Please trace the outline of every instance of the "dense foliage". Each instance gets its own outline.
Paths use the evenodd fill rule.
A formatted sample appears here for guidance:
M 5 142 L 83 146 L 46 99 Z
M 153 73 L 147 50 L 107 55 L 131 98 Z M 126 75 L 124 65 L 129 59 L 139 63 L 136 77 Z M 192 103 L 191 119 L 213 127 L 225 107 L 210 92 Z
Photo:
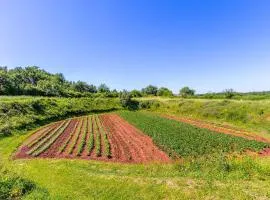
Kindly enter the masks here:
M 34 183 L 28 180 L 22 178 L 16 175 L 11 173 L 2 166 L 0 162 L 0 199 L 3 200 L 21 199 L 24 195 L 30 192 L 36 187 Z
M 13 69 L 9 69 L 6 67 L 0 67 L 0 95 L 22 95 L 45 96 L 53 96 L 76 97 L 89 96 L 98 92 L 103 93 L 110 94 L 110 88 L 104 84 L 101 84 L 98 88 L 85 82 L 79 81 L 75 82 L 67 81 L 61 73 L 52 74 L 35 66 L 21 68 L 23 67 L 17 67 Z
M 31 126 L 37 126 L 46 122 L 59 119 L 64 118 L 71 115 L 71 116 L 83 114 L 91 112 L 109 111 L 121 108 L 120 104 L 118 99 L 110 98 L 46 98 L 48 97 L 25 98 L 12 98 L 0 99 L 0 135 L 6 135 L 10 134 L 12 130 L 16 129 L 20 129 L 31 128 Z
M 129 122 L 133 124 L 151 137 L 152 137 L 155 143 L 160 146 L 171 155 L 175 153 L 180 156 L 186 157 L 189 156 L 199 156 L 211 154 L 218 152 L 241 152 L 247 149 L 257 151 L 265 148 L 267 144 L 260 142 L 249 140 L 242 138 L 224 134 L 214 132 L 204 129 L 197 128 L 191 125 L 163 118 L 153 114 L 140 112 L 120 112 L 120 115 Z
M 180 88 L 179 95 L 185 98 L 186 97 L 190 96 L 194 96 L 195 94 L 195 90 L 191 89 L 188 87 L 183 87 L 181 90 Z

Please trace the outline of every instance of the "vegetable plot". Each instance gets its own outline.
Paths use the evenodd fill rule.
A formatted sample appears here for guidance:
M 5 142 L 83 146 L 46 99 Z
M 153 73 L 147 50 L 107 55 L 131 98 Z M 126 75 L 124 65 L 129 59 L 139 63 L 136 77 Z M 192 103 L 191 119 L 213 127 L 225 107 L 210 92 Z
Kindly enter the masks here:
M 191 156 L 198 156 L 207 155 L 220 152 L 242 152 L 246 150 L 257 151 L 257 152 L 265 148 L 270 145 L 263 142 L 253 140 L 249 140 L 245 138 L 229 135 L 195 127 L 189 124 L 184 123 L 173 120 L 167 119 L 151 113 L 141 112 L 132 112 L 124 111 L 119 114 L 126 120 L 137 127 L 141 130 L 146 134 L 152 137 L 155 143 L 171 154 L 184 157 Z
M 152 142 L 151 138 L 145 135 L 140 132 L 117 115 L 115 114 L 105 114 L 103 115 L 93 115 L 61 121 L 45 127 L 36 132 L 26 143 L 21 146 L 15 156 L 17 158 L 32 158 L 36 157 L 45 158 L 72 158 L 89 159 L 109 161 L 120 162 L 132 162 L 136 163 L 149 162 L 169 162 L 169 159 L 166 154 L 158 149 Z

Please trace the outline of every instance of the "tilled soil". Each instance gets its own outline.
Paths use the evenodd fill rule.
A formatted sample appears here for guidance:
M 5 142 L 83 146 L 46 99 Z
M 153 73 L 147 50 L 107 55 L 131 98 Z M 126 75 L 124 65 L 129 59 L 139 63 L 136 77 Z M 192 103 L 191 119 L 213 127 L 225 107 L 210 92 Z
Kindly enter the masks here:
M 79 120 L 83 120 L 83 118 L 76 118 L 72 119 L 68 126 L 47 150 L 43 152 L 37 157 L 42 158 L 65 158 L 78 159 L 97 160 L 127 163 L 148 163 L 153 162 L 166 163 L 170 162 L 169 157 L 155 146 L 151 138 L 147 136 L 131 125 L 116 114 L 106 114 L 102 115 L 99 115 L 101 125 L 105 131 L 109 140 L 111 152 L 111 156 L 107 157 L 105 154 L 105 142 L 104 140 L 105 136 L 101 134 L 101 156 L 96 156 L 96 145 L 94 141 L 94 147 L 89 155 L 87 151 L 88 143 L 89 145 L 90 134 L 94 134 L 94 140 L 97 134 L 101 133 L 100 128 L 99 126 L 95 132 L 92 124 L 91 128 L 87 123 L 87 133 L 84 148 L 81 155 L 77 157 L 76 153 L 82 140 L 82 127 L 80 132 L 78 141 L 72 154 L 69 154 L 69 150 L 75 138 L 74 135 L 78 127 Z M 35 158 L 34 156 L 26 154 L 31 149 L 26 145 L 33 140 L 38 139 L 39 135 L 38 134 L 43 130 L 39 130 L 25 143 L 20 147 L 15 155 L 15 158 Z M 62 153 L 58 150 L 67 142 L 68 142 L 66 147 Z

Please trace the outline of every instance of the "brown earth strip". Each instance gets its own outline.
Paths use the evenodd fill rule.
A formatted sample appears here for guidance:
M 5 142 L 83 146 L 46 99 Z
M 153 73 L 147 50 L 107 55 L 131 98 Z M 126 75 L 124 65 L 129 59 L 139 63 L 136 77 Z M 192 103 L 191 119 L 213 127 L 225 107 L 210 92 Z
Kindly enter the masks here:
M 116 136 L 118 135 L 113 133 L 116 132 L 115 129 L 112 124 L 108 116 L 109 115 L 102 115 L 101 118 L 103 125 L 107 128 L 108 132 L 108 138 L 110 142 L 111 145 L 111 149 L 112 159 L 117 160 L 127 161 L 129 160 L 127 156 L 126 155 L 125 151 L 124 146 L 122 146 L 120 141 L 121 139 L 121 138 Z
M 179 117 L 170 115 L 162 115 L 163 117 L 174 120 L 192 125 L 197 127 L 206 129 L 220 133 L 232 135 L 245 138 L 251 140 L 255 140 L 263 142 L 270 143 L 270 141 L 267 139 L 257 135 L 254 133 L 241 130 L 237 130 L 228 126 L 221 126 L 211 123 L 200 120 L 183 117 Z
M 123 127 L 121 123 L 118 118 L 119 117 L 114 116 L 115 123 L 119 129 L 120 129 L 123 134 L 124 140 L 127 142 L 131 152 L 132 152 L 132 156 L 131 160 L 132 160 L 135 162 L 146 162 L 147 160 L 146 156 L 147 156 L 145 151 L 144 150 L 143 145 L 141 145 L 141 141 L 136 139 L 133 134 L 132 134 L 130 130 L 128 130 L 124 125 Z
M 142 150 L 143 148 L 144 157 L 151 156 L 151 160 L 148 161 L 155 162 L 170 162 L 170 160 L 169 158 L 163 151 L 159 150 L 157 146 L 153 143 L 152 139 L 148 136 L 147 136 L 136 128 L 123 119 L 117 115 L 114 115 L 114 117 L 119 123 L 127 132 L 127 134 L 131 135 L 131 136 L 137 145 L 141 146 Z

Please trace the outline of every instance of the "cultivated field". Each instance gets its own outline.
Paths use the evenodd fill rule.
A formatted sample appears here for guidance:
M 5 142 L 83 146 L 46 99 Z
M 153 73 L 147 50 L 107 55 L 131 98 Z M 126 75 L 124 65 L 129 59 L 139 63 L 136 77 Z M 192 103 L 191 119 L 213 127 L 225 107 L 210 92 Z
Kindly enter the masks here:
M 36 157 L 47 158 L 74 158 L 100 160 L 108 161 L 137 163 L 152 162 L 169 162 L 169 158 L 153 144 L 151 138 L 143 134 L 134 127 L 115 114 L 106 114 L 102 115 L 93 115 L 61 121 L 47 126 L 39 130 L 30 137 L 19 149 L 15 156 L 17 158 L 32 158 Z

